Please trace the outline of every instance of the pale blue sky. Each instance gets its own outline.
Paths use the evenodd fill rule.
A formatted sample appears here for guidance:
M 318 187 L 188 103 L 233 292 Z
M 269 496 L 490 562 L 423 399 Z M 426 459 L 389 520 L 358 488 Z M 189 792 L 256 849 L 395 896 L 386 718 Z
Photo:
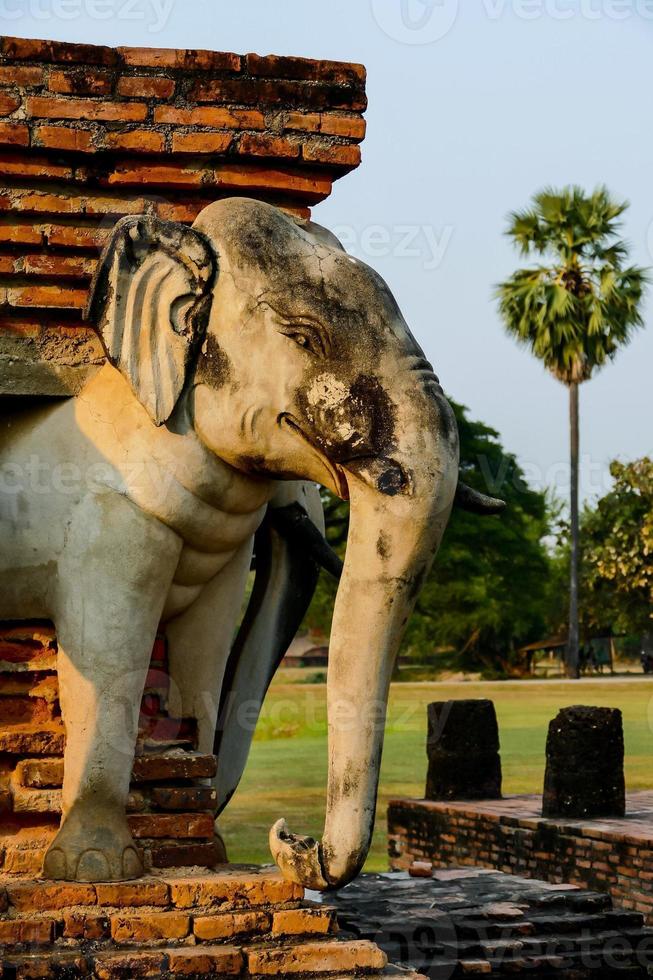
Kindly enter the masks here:
M 624 229 L 638 263 L 653 265 L 653 134 L 648 106 L 653 79 L 653 0 L 465 0 L 465 7 L 452 0 L 117 0 L 0 0 L 0 27 L 5 34 L 113 44 L 196 47 L 362 61 L 368 67 L 369 127 L 361 169 L 338 183 L 331 199 L 315 209 L 315 218 L 344 235 L 389 280 L 410 323 L 452 396 L 468 405 L 475 416 L 494 426 L 537 482 L 566 490 L 567 410 L 565 389 L 546 376 L 541 366 L 504 336 L 491 297 L 493 284 L 512 271 L 518 259 L 502 236 L 507 211 L 524 205 L 541 185 L 577 182 L 590 189 L 600 181 L 633 203 Z M 631 458 L 653 452 L 653 328 L 653 303 L 647 303 L 647 330 L 582 392 L 585 495 L 601 490 L 608 461 L 616 456 Z

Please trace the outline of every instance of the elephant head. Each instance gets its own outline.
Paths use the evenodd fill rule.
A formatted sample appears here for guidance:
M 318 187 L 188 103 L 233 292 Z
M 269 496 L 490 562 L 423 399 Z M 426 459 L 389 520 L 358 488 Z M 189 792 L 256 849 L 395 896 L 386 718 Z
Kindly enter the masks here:
M 271 849 L 284 874 L 310 888 L 327 889 L 345 885 L 361 870 L 369 849 L 373 825 L 389 684 L 402 634 L 440 543 L 458 488 L 458 434 L 454 416 L 430 364 L 412 335 L 387 285 L 370 267 L 346 254 L 332 236 L 317 227 L 300 223 L 278 209 L 256 201 L 232 198 L 208 206 L 190 229 L 145 216 L 121 221 L 97 274 L 92 311 L 111 362 L 122 370 L 156 425 L 171 424 L 182 409 L 203 444 L 237 470 L 258 478 L 311 480 L 351 501 L 351 522 L 346 559 L 335 606 L 328 673 L 329 771 L 325 830 L 320 843 L 291 835 L 282 820 L 271 831 Z M 463 504 L 487 507 L 487 502 L 459 490 Z

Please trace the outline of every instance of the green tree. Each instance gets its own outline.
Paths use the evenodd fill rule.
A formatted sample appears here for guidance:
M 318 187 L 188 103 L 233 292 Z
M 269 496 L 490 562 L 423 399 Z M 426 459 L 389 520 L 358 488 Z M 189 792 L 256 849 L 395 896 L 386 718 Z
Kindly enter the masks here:
M 469 420 L 466 409 L 453 403 L 461 439 L 461 478 L 471 487 L 503 497 L 509 505 L 501 517 L 481 518 L 455 509 L 441 548 L 408 627 L 402 651 L 416 660 L 429 659 L 437 648 L 454 647 L 460 667 L 496 673 L 510 671 L 516 666 L 515 650 L 523 643 L 540 638 L 546 625 L 548 606 L 548 555 L 543 541 L 549 530 L 546 495 L 529 489 L 514 456 L 503 451 L 496 432 L 482 423 Z M 327 536 L 341 556 L 344 552 L 349 506 L 325 492 Z M 336 584 L 323 573 L 306 625 L 328 633 Z
M 644 458 L 631 463 L 614 462 L 610 465 L 615 486 L 592 508 L 586 510 L 582 522 L 585 557 L 583 584 L 592 600 L 589 604 L 590 626 L 597 628 L 612 628 L 616 633 L 641 634 L 653 632 L 653 460 Z
M 543 256 L 544 264 L 518 270 L 496 289 L 500 312 L 507 332 L 531 350 L 557 379 L 568 387 L 570 406 L 571 481 L 570 508 L 571 547 L 570 566 L 569 633 L 567 656 L 567 674 L 575 678 L 579 676 L 579 576 L 580 554 L 579 507 L 579 386 L 616 355 L 617 350 L 630 341 L 634 329 L 642 325 L 641 303 L 647 276 L 646 270 L 627 264 L 628 248 L 618 236 L 627 203 L 614 201 L 603 186 L 590 194 L 575 186 L 560 190 L 546 189 L 535 196 L 530 208 L 510 215 L 507 233 L 524 256 Z

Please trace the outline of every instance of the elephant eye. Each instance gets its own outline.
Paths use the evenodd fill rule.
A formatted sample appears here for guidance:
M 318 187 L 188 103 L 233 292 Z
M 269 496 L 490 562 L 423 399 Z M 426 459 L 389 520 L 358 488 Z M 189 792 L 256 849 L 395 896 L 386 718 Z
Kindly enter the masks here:
M 296 332 L 294 333 L 288 333 L 287 335 L 299 346 L 307 349 L 312 350 L 312 345 L 309 337 L 302 333 Z
M 297 324 L 288 324 L 281 328 L 282 333 L 300 347 L 316 355 L 325 354 L 324 344 L 320 335 L 316 329 L 310 324 L 302 324 L 301 329 L 298 329 Z

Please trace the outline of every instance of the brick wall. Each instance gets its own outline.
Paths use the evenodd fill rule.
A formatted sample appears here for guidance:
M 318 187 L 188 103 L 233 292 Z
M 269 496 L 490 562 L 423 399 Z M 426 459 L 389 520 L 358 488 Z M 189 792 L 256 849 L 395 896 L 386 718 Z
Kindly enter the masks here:
M 628 795 L 628 814 L 625 819 L 604 821 L 558 821 L 541 819 L 541 797 L 527 796 L 480 803 L 440 803 L 418 800 L 394 800 L 388 805 L 389 861 L 394 870 L 405 870 L 417 861 L 427 861 L 438 867 L 470 866 L 493 869 L 559 884 L 569 884 L 609 893 L 617 906 L 643 913 L 653 925 L 653 793 L 641 792 Z
M 53 630 L 48 624 L 16 624 L 0 626 L 0 875 L 39 875 L 45 850 L 59 829 L 65 729 L 58 700 L 57 645 Z M 137 752 L 128 804 L 128 821 L 148 869 L 179 866 L 213 865 L 224 858 L 222 842 L 214 836 L 215 789 L 202 783 L 216 773 L 216 758 L 195 752 L 195 720 L 171 717 L 166 708 L 170 684 L 165 643 L 156 641 L 141 707 Z
M 79 389 L 89 365 L 102 361 L 98 340 L 81 315 L 99 252 L 116 221 L 124 215 L 147 212 L 189 224 L 205 206 L 221 197 L 236 194 L 260 198 L 308 218 L 311 206 L 329 196 L 335 180 L 358 166 L 365 129 L 365 69 L 360 65 L 304 59 L 199 51 L 104 47 L 0 37 L 0 394 L 66 394 Z

